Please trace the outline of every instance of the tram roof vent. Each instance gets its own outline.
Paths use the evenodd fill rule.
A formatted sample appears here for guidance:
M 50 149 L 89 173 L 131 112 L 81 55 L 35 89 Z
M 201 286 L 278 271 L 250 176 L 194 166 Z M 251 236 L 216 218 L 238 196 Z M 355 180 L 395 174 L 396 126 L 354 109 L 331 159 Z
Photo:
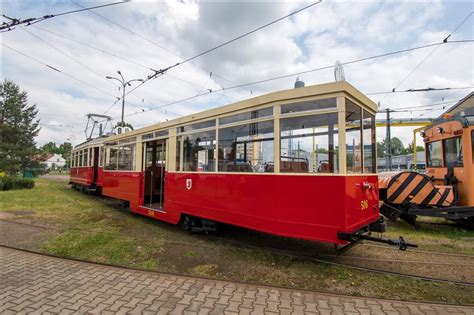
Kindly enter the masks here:
M 298 88 L 305 87 L 305 85 L 304 81 L 301 80 L 299 76 L 296 79 L 294 86 L 294 88 Z

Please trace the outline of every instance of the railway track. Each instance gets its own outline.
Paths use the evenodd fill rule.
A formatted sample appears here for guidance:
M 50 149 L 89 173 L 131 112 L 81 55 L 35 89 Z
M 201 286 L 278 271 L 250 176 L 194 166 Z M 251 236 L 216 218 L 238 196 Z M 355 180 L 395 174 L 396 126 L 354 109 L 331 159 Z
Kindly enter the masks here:
M 373 263 L 375 262 L 382 263 L 400 263 L 419 264 L 429 266 L 447 266 L 458 267 L 465 266 L 466 263 L 456 262 L 458 263 L 411 260 L 402 260 L 384 259 L 352 255 L 322 254 L 317 254 L 306 252 L 263 246 L 252 245 L 238 240 L 207 234 L 196 234 L 199 238 L 228 243 L 235 247 L 251 250 L 258 250 L 277 255 L 281 255 L 289 257 L 333 266 L 344 267 L 356 270 L 381 274 L 415 279 L 439 283 L 448 283 L 465 286 L 474 287 L 474 282 L 463 281 L 419 275 L 357 265 L 350 263 L 339 261 L 348 259 Z M 0 221 L 46 229 L 61 231 L 54 227 L 28 223 L 4 219 L 0 219 Z M 167 243 L 179 246 L 195 246 L 212 247 L 212 245 L 206 244 L 200 244 L 167 240 Z M 84 230 L 71 228 L 67 230 L 78 231 L 82 233 L 93 233 L 97 230 Z M 454 254 L 436 252 L 420 251 L 442 256 L 446 255 L 453 256 Z M 456 256 L 473 260 L 474 263 L 474 256 L 456 254 Z M 124 235 L 116 233 L 104 233 L 116 237 L 124 237 Z M 378 245 L 366 244 L 369 246 L 374 246 L 388 249 L 392 248 Z

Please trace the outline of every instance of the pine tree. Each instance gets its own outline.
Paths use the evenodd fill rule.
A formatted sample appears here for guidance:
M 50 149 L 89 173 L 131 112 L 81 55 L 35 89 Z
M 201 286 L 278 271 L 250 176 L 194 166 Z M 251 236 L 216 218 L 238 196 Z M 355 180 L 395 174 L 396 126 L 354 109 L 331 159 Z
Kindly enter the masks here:
M 27 167 L 32 162 L 32 158 L 37 152 L 34 139 L 37 136 L 40 129 L 39 125 L 39 121 L 36 117 L 38 112 L 36 105 L 28 105 L 27 91 L 21 91 L 18 85 L 6 79 L 0 83 L 0 171 L 5 171 L 10 174 L 15 174 Z

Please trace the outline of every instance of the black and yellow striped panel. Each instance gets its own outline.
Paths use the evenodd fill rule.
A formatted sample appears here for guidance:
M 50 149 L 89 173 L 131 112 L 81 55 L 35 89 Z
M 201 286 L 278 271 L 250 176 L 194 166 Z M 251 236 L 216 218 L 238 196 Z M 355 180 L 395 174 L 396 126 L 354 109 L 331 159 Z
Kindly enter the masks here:
M 454 194 L 451 186 L 436 186 L 427 175 L 422 174 L 415 172 L 402 172 L 392 176 L 387 186 L 386 202 L 393 204 L 409 204 L 407 203 L 426 206 L 450 206 L 454 200 Z

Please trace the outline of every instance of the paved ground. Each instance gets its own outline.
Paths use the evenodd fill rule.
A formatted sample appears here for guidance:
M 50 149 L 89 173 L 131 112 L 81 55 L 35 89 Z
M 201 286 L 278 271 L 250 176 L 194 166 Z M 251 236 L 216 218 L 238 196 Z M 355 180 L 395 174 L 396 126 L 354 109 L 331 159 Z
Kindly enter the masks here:
M 84 313 L 183 314 L 306 314 L 474 314 L 474 308 L 402 302 L 332 295 L 234 283 L 130 270 L 48 257 L 0 247 L 0 313 L 5 314 L 32 313 Z

